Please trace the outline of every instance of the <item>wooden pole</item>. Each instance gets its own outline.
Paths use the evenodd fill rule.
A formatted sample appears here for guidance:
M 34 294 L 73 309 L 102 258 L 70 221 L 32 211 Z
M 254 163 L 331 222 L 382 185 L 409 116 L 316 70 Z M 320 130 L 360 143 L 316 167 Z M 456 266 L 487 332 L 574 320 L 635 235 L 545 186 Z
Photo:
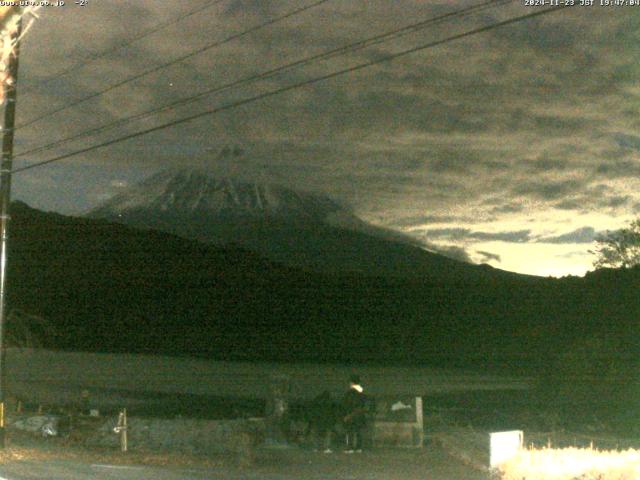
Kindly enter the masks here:
M 121 451 L 123 452 L 127 452 L 128 448 L 127 424 L 127 411 L 125 407 L 123 410 L 123 426 L 121 440 Z
M 120 435 L 120 446 L 122 452 L 126 452 L 128 449 L 127 424 L 127 413 L 125 407 L 121 412 L 119 412 L 117 424 L 113 431 Z
M 17 28 L 10 34 L 9 41 L 15 46 L 8 60 L 7 73 L 3 86 L 4 100 L 1 106 L 4 110 L 4 118 L 2 126 L 2 150 L 0 166 L 0 448 L 5 448 L 5 432 L 4 412 L 5 380 L 4 363 L 5 358 L 4 339 L 4 328 L 7 314 L 6 299 L 7 253 L 8 230 L 11 184 L 11 173 L 12 169 L 14 132 L 19 58 L 19 43 L 22 27 L 22 21 L 18 19 Z

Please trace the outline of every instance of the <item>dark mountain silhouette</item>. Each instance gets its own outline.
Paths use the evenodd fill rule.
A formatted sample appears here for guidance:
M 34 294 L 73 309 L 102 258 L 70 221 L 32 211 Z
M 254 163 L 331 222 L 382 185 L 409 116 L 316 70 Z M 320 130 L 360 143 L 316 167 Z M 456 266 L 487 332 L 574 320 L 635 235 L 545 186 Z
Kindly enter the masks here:
M 147 179 L 109 200 L 89 213 L 89 218 L 100 218 L 135 227 L 159 230 L 191 239 L 222 245 L 235 244 L 283 264 L 324 272 L 354 272 L 378 275 L 441 279 L 447 277 L 464 279 L 469 277 L 490 275 L 490 267 L 480 270 L 473 266 L 426 250 L 402 234 L 371 225 L 359 219 L 347 209 L 325 196 L 294 191 L 283 187 L 229 178 L 212 178 L 205 170 L 189 168 L 163 171 Z
M 49 340 L 49 347 L 76 350 L 184 355 L 223 359 L 397 362 L 480 368 L 500 367 L 512 371 L 550 366 L 563 354 L 587 339 L 605 337 L 616 340 L 613 357 L 626 361 L 638 357 L 639 269 L 598 271 L 583 278 L 550 279 L 512 275 L 478 275 L 421 279 L 380 277 L 350 273 L 317 273 L 274 263 L 244 249 L 207 245 L 164 233 L 135 229 L 103 221 L 40 212 L 20 203 L 13 204 L 9 265 L 9 306 L 44 319 L 55 327 L 56 336 Z M 466 266 L 484 272 L 481 267 Z

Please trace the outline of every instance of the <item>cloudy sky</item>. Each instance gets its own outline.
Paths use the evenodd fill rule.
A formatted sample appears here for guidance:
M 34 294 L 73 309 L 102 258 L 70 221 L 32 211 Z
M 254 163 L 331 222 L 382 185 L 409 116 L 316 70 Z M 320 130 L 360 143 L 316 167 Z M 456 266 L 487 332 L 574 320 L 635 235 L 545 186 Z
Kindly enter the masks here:
M 407 233 L 418 240 L 506 270 L 541 275 L 583 274 L 591 268 L 594 234 L 623 226 L 640 213 L 640 6 L 576 6 L 448 43 L 62 161 L 15 174 L 13 195 L 37 208 L 78 215 L 153 172 L 175 165 L 207 164 L 216 174 L 244 176 L 327 194 L 347 204 L 366 221 Z M 390 41 L 209 96 L 187 105 L 37 154 L 23 156 L 19 153 L 279 66 L 479 3 L 465 0 L 329 0 L 302 13 L 223 44 L 34 123 L 33 119 L 129 78 L 318 0 L 168 0 L 88 0 L 86 6 L 45 7 L 25 38 L 21 55 L 18 108 L 18 127 L 15 166 L 19 167 L 219 106 L 544 8 L 526 6 L 522 1 L 506 2 L 460 18 L 454 18 Z M 97 52 L 112 48 L 157 26 L 209 4 L 207 9 L 60 77 L 55 75 Z M 226 148 L 234 149 L 238 155 L 218 155 Z

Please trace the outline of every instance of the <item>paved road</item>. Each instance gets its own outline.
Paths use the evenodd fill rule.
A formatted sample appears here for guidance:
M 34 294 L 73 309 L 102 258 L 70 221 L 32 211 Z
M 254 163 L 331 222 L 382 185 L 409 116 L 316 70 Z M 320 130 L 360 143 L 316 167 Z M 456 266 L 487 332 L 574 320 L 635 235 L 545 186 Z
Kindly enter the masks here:
M 190 469 L 165 469 L 145 467 L 135 467 L 108 465 L 87 465 L 71 463 L 52 463 L 47 464 L 31 462 L 19 462 L 8 467 L 4 466 L 0 467 L 0 480 L 123 480 L 303 480 L 300 476 L 284 473 L 216 470 L 207 471 Z M 353 480 L 361 478 L 371 479 L 379 477 L 361 477 L 349 475 L 340 478 L 330 477 L 334 480 Z M 304 479 L 327 479 L 323 474 L 316 477 L 304 477 Z
M 90 465 L 71 462 L 31 462 L 27 461 L 0 466 L 0 480 L 118 480 L 276 480 L 299 480 L 300 477 L 270 472 L 231 471 L 227 469 L 212 469 L 208 470 L 164 468 L 99 464 Z M 346 477 L 350 479 L 356 477 Z
M 0 465 L 0 480 L 200 480 L 396 480 L 483 480 L 487 478 L 485 474 L 461 464 L 438 449 L 421 451 L 400 451 L 372 452 L 352 456 L 341 454 L 326 455 L 308 452 L 291 452 L 277 453 L 259 461 L 254 468 L 215 467 L 207 469 L 189 468 L 127 466 L 83 463 L 68 461 L 16 461 Z
M 213 472 L 191 469 L 179 469 L 101 464 L 88 464 L 66 461 L 21 461 L 0 465 L 0 480 L 84 480 L 88 479 L 105 480 L 199 480 L 207 479 L 230 478 L 218 476 Z

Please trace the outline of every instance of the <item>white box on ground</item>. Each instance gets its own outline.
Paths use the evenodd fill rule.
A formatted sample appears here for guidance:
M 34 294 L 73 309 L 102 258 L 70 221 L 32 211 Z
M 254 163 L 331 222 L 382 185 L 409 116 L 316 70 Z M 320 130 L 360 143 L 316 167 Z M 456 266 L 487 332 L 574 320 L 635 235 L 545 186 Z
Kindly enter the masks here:
M 423 416 L 422 397 L 402 396 L 395 397 L 376 397 L 376 409 L 375 420 L 373 424 L 373 439 L 375 444 L 379 446 L 412 447 L 422 447 L 424 435 Z
M 517 430 L 512 431 L 496 432 L 490 433 L 490 467 L 495 468 L 514 457 L 523 448 L 523 431 Z

